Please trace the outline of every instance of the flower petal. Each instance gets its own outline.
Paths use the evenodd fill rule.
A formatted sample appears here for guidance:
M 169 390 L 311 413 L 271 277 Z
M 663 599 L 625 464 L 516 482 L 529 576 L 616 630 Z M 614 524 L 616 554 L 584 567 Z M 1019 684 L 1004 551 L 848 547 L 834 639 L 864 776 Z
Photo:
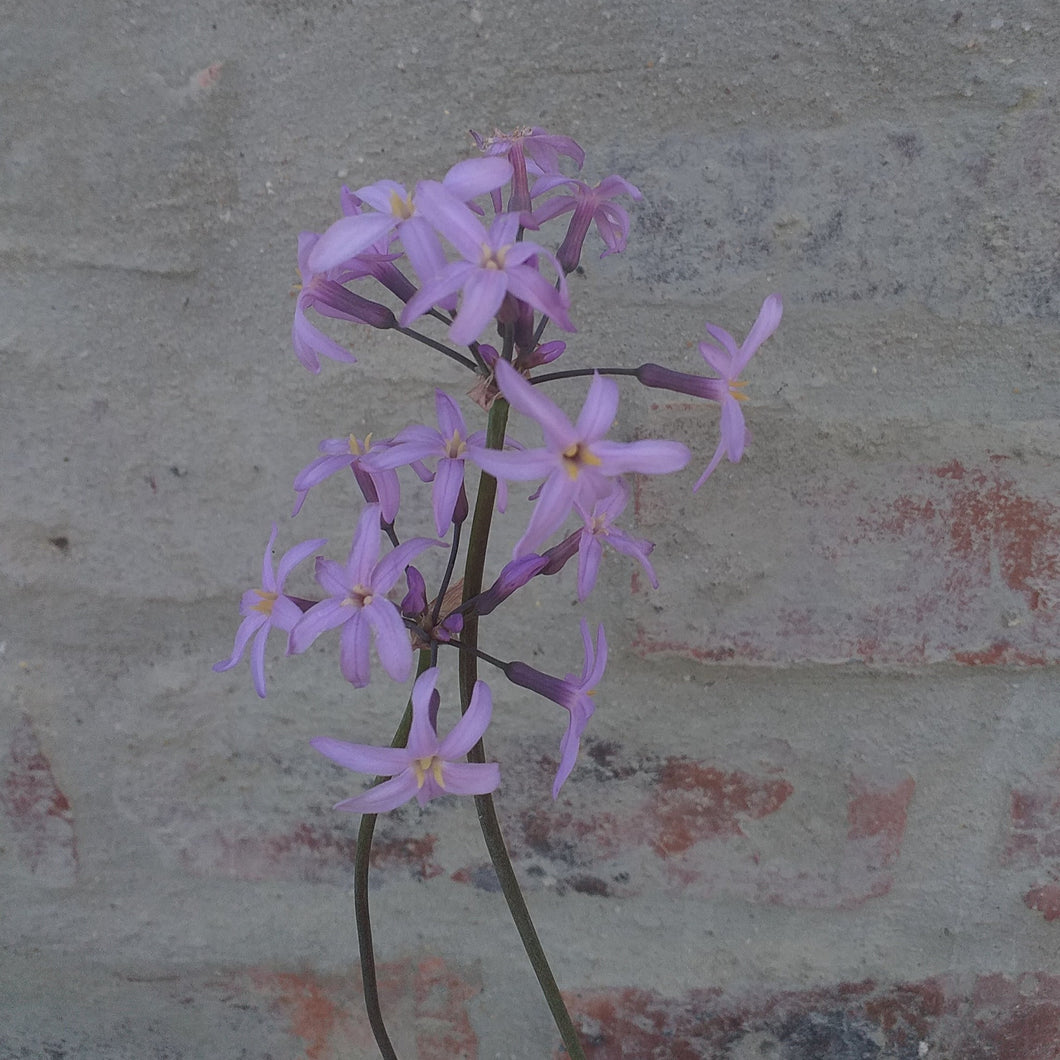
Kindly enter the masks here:
M 310 744 L 320 753 L 344 768 L 352 771 L 391 777 L 409 766 L 409 755 L 405 748 L 381 747 L 349 743 L 325 737 L 310 739 Z
M 371 788 L 363 794 L 335 804 L 334 810 L 367 814 L 387 812 L 401 806 L 416 795 L 418 788 L 415 774 L 412 769 L 407 769 L 390 780 Z
M 444 784 L 444 793 L 456 795 L 483 795 L 493 792 L 499 785 L 501 779 L 499 765 L 495 763 L 456 763 L 447 761 L 442 764 L 441 770 Z
M 398 682 L 405 682 L 410 675 L 413 663 L 412 650 L 408 634 L 396 606 L 384 597 L 377 596 L 362 612 L 367 622 L 375 629 L 377 654 L 384 669 L 391 679 Z
M 502 270 L 485 268 L 476 268 L 471 271 L 463 288 L 463 294 L 456 319 L 450 329 L 449 336 L 454 343 L 465 345 L 474 341 L 496 314 L 508 289 L 508 273 Z
M 533 386 L 515 369 L 505 361 L 499 360 L 495 368 L 497 382 L 505 398 L 513 408 L 537 422 L 541 427 L 547 443 L 552 447 L 561 451 L 579 440 L 574 427 L 559 407 L 537 388 Z
M 605 378 L 594 372 L 593 378 L 581 412 L 575 425 L 575 430 L 579 438 L 587 442 L 595 441 L 604 437 L 614 423 L 619 403 L 619 387 L 613 380 Z
M 370 682 L 370 628 L 364 610 L 351 610 L 352 613 L 342 632 L 340 640 L 340 668 L 344 678 L 357 688 L 366 687 Z
M 475 682 L 468 708 L 451 730 L 441 741 L 438 746 L 438 756 L 444 759 L 451 760 L 465 756 L 481 738 L 490 722 L 492 710 L 492 696 L 488 685 L 480 680 Z

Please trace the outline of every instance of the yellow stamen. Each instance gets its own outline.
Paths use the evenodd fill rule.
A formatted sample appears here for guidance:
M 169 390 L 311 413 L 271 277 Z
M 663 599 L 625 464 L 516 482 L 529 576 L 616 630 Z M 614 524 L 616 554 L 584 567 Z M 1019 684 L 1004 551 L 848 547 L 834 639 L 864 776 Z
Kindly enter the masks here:
M 367 607 L 373 602 L 373 594 L 371 590 L 360 585 L 357 585 L 351 589 L 350 593 L 341 602 L 341 606 L 358 607 Z
M 567 447 L 562 453 L 568 475 L 572 480 L 577 478 L 580 467 L 585 466 L 602 466 L 602 460 L 598 457 L 586 446 L 580 441 Z
M 746 387 L 746 381 L 738 380 L 734 380 L 729 383 L 729 392 L 732 397 L 739 401 L 744 401 L 748 399 L 748 395 L 741 392 L 740 388 Z
M 447 446 L 446 455 L 452 459 L 458 458 L 464 451 L 466 446 L 459 433 L 459 429 L 454 429 L 452 437 Z
M 415 212 L 415 208 L 413 203 L 411 193 L 403 199 L 395 191 L 391 191 L 389 199 L 391 212 L 394 216 L 404 220 L 411 218 Z
M 259 602 L 252 605 L 250 609 L 268 616 L 272 613 L 273 607 L 279 595 L 278 593 L 259 589 L 254 590 L 260 598 Z
M 443 762 L 436 755 L 432 755 L 413 760 L 413 766 L 417 782 L 417 788 L 422 788 L 429 772 L 439 787 L 444 790 L 444 783 L 442 773 Z
M 480 267 L 488 269 L 499 270 L 503 270 L 505 265 L 506 255 L 511 245 L 506 245 L 493 252 L 487 243 L 481 244 L 482 256 L 480 263 Z

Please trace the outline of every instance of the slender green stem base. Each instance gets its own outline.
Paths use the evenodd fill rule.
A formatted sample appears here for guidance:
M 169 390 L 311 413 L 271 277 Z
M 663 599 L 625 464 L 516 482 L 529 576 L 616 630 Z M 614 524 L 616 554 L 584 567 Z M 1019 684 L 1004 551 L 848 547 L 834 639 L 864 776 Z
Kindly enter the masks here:
M 481 831 L 502 891 L 526 953 L 571 1060 L 585 1060 L 585 1055 L 576 1031 L 542 947 L 505 845 L 492 795 L 475 796 Z M 486 549 L 496 496 L 496 479 L 483 472 L 480 477 L 464 575 L 464 599 L 468 600 L 481 592 Z M 461 651 L 459 667 L 462 710 L 467 710 L 477 676 L 477 616 L 472 612 L 466 616 L 461 635 L 461 643 L 472 650 Z M 491 408 L 487 426 L 487 446 L 502 448 L 508 413 L 508 404 L 499 398 Z M 468 755 L 468 761 L 485 762 L 485 752 L 480 740 Z

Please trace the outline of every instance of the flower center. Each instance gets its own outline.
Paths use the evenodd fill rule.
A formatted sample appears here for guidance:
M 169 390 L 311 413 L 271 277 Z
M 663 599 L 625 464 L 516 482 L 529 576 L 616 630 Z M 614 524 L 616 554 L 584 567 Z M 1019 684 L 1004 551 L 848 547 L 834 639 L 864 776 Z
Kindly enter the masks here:
M 414 215 L 415 209 L 411 193 L 402 198 L 395 191 L 391 191 L 389 198 L 390 209 L 393 216 L 401 220 L 408 220 Z
M 511 245 L 505 245 L 494 251 L 488 244 L 483 243 L 481 248 L 482 252 L 480 263 L 481 268 L 503 271 L 505 263 L 507 252 L 511 249 Z
M 572 480 L 577 478 L 580 469 L 585 466 L 600 466 L 602 462 L 584 442 L 576 442 L 564 449 L 561 455 L 563 459 L 565 469 Z
M 443 762 L 436 754 L 412 760 L 413 768 L 415 773 L 418 789 L 422 788 L 426 780 L 428 773 L 430 773 L 437 785 L 444 790 L 444 783 L 442 773 Z
M 341 606 L 345 606 L 363 608 L 368 606 L 372 603 L 374 596 L 373 591 L 359 584 L 351 589 L 349 593 L 341 602 Z
M 466 445 L 460 434 L 458 429 L 454 429 L 452 437 L 447 444 L 445 455 L 451 459 L 456 459 L 460 458 L 466 449 Z
M 728 383 L 728 389 L 729 395 L 738 401 L 745 401 L 749 397 L 740 389 L 747 385 L 745 381 L 739 380 L 733 380 Z
M 256 589 L 255 591 L 260 598 L 259 602 L 252 605 L 250 610 L 258 612 L 270 617 L 274 606 L 274 605 L 280 594 L 276 592 L 266 591 L 262 589 Z

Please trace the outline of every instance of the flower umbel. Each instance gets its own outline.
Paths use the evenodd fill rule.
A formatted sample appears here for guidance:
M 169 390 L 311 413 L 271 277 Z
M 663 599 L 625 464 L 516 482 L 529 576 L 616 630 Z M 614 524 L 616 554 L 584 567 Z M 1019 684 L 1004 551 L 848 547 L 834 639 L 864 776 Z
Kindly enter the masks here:
M 440 670 L 435 667 L 427 670 L 417 679 L 412 692 L 412 721 L 406 748 L 380 747 L 348 743 L 328 738 L 317 738 L 310 741 L 314 748 L 346 769 L 392 778 L 359 795 L 336 804 L 335 810 L 362 813 L 388 812 L 415 797 L 421 806 L 431 799 L 447 794 L 480 795 L 494 791 L 501 781 L 497 763 L 469 763 L 460 761 L 481 738 L 491 720 L 492 702 L 489 688 L 483 680 L 475 683 L 468 709 L 444 738 L 439 739 L 436 729 L 439 696 L 435 688 Z

